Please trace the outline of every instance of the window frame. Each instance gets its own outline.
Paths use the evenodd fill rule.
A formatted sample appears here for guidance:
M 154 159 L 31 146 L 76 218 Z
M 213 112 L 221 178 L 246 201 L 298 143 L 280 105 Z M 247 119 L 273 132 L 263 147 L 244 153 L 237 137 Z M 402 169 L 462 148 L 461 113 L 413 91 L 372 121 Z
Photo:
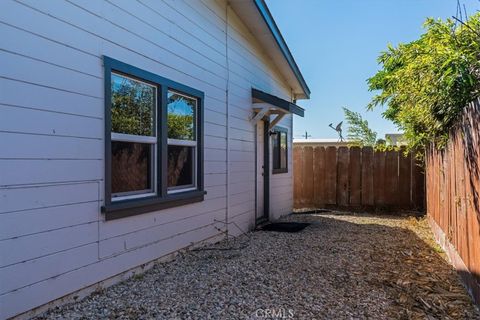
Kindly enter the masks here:
M 205 193 L 204 188 L 204 147 L 204 93 L 198 90 L 106 56 L 103 56 L 104 69 L 105 119 L 105 163 L 104 198 L 104 204 L 101 209 L 105 215 L 105 219 L 110 220 L 145 213 L 196 202 L 203 201 Z M 155 194 L 151 195 L 131 196 L 113 200 L 111 189 L 112 152 L 111 144 L 112 140 L 111 103 L 111 73 L 113 73 L 156 86 L 156 112 L 155 116 L 156 150 L 154 165 L 155 175 L 154 186 Z M 193 179 L 197 182 L 195 187 L 180 189 L 173 192 L 168 192 L 167 179 L 167 149 L 168 145 L 167 128 L 167 97 L 168 89 L 197 99 L 195 128 L 196 144 L 194 155 L 195 170 Z M 122 133 L 113 133 L 118 136 Z
M 275 163 L 273 162 L 274 156 L 274 149 L 273 140 L 272 143 L 272 174 L 277 174 L 288 173 L 288 149 L 289 151 L 288 144 L 288 129 L 283 127 L 275 126 L 273 129 L 273 134 L 278 134 L 278 144 L 279 142 L 278 150 L 281 152 L 280 144 L 281 144 L 281 138 L 280 136 L 283 132 L 286 136 L 286 147 L 285 151 L 286 155 L 285 154 L 286 158 L 285 168 L 275 168 Z M 281 153 L 278 154 L 278 158 L 281 163 L 280 158 Z
M 156 195 L 158 191 L 157 175 L 158 167 L 157 163 L 158 153 L 158 123 L 157 125 L 158 117 L 157 118 L 158 110 L 158 86 L 149 82 L 120 73 L 113 71 L 110 74 L 110 81 L 114 73 L 117 77 L 121 77 L 147 85 L 154 88 L 155 96 L 153 115 L 153 125 L 152 127 L 154 135 L 149 136 L 145 135 L 138 135 L 115 132 L 111 131 L 110 136 L 111 142 L 113 141 L 131 143 L 149 144 L 152 149 L 151 159 L 150 159 L 152 168 L 151 169 L 150 177 L 152 185 L 150 189 L 139 190 L 123 192 L 112 193 L 111 201 L 116 202 L 126 200 L 142 198 Z
M 192 147 L 194 151 L 193 154 L 193 168 L 192 168 L 194 175 L 192 178 L 193 183 L 188 185 L 184 185 L 172 187 L 167 187 L 167 194 L 173 194 L 186 191 L 195 190 L 197 186 L 197 178 L 195 174 L 197 171 L 197 164 L 196 160 L 198 151 L 197 143 L 198 135 L 197 131 L 199 126 L 197 122 L 198 116 L 197 117 L 198 107 L 198 98 L 195 105 L 193 121 L 194 140 L 179 139 L 169 138 L 167 135 L 167 150 L 169 145 L 176 146 Z M 171 92 L 189 99 L 193 98 L 192 97 L 176 90 L 170 88 L 167 92 L 167 100 L 168 98 L 168 93 Z M 168 103 L 167 105 L 167 118 L 168 116 Z

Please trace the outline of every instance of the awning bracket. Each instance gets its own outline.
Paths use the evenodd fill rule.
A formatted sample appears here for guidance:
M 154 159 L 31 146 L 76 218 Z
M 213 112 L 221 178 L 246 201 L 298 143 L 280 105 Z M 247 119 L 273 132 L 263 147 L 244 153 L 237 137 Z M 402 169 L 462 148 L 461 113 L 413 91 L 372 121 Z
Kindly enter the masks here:
M 257 105 L 261 105 L 260 108 L 255 108 L 256 110 L 254 111 L 258 110 L 256 114 L 251 118 L 250 123 L 254 125 L 259 121 L 269 112 L 270 108 L 271 107 L 267 104 L 263 104 L 263 103 L 261 104 L 254 104 Z
M 272 130 L 282 119 L 286 114 L 287 113 L 281 113 L 277 114 L 275 118 L 270 122 L 269 126 L 269 130 Z

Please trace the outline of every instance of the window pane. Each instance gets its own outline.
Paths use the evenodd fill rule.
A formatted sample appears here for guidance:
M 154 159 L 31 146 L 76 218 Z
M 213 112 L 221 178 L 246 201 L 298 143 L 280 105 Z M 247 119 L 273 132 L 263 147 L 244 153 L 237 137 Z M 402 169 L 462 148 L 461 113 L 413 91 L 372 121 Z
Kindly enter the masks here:
M 168 148 L 168 186 L 169 188 L 181 186 L 194 186 L 194 147 L 187 147 L 183 146 L 169 145 Z
M 273 169 L 279 169 L 280 167 L 280 155 L 279 142 L 280 136 L 279 132 L 276 132 L 276 134 L 273 134 L 272 137 L 272 152 L 273 160 L 272 158 Z
M 122 193 L 126 192 L 131 193 L 135 193 L 152 192 L 153 189 L 152 184 L 153 164 L 152 157 L 153 153 L 151 149 L 155 148 L 150 144 L 112 141 L 112 191 L 111 189 L 112 194 L 117 193 Z
M 195 116 L 197 99 L 188 97 L 169 90 L 168 95 L 168 139 L 191 140 L 195 140 Z
M 280 168 L 285 169 L 283 168 L 287 168 L 287 133 L 285 132 L 281 132 L 280 135 Z
M 112 103 L 111 113 L 112 121 L 112 132 L 136 135 L 155 136 L 154 123 L 156 99 L 156 88 L 143 82 L 138 81 L 116 74 L 111 74 L 111 87 L 112 93 L 111 97 Z

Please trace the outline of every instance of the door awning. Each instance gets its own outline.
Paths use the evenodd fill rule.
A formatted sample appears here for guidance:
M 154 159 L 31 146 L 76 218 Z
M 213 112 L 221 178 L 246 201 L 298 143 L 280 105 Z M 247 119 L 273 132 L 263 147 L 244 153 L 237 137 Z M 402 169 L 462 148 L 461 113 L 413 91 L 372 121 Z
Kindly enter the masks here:
M 264 92 L 254 88 L 252 88 L 252 97 L 255 103 L 266 103 L 271 105 L 286 113 L 290 113 L 295 114 L 299 116 L 304 117 L 304 109 L 297 105 L 293 103 L 270 94 Z
M 264 92 L 257 89 L 252 88 L 253 111 L 254 113 L 250 121 L 253 124 L 255 124 L 266 116 L 268 117 L 274 114 L 275 118 L 273 120 L 269 118 L 269 130 L 274 128 L 277 123 L 287 114 L 295 114 L 304 117 L 304 109 L 295 104 L 270 94 Z

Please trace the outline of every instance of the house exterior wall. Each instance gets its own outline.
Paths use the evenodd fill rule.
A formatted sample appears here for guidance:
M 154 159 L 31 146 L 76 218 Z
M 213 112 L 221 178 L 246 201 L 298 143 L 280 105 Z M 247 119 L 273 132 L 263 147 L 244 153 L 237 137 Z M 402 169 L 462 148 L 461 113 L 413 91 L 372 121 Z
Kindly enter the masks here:
M 200 241 L 222 239 L 225 225 L 214 221 L 228 219 L 239 227 L 229 225 L 229 233 L 235 235 L 252 228 L 255 222 L 255 160 L 254 129 L 249 120 L 251 113 L 251 86 L 291 101 L 290 90 L 253 37 L 225 2 L 212 0 L 186 1 L 179 0 L 149 1 L 65 1 L 5 0 L 0 2 L 0 156 L 0 318 L 8 318 Z M 104 81 L 102 59 L 103 54 L 113 58 L 205 92 L 205 201 L 197 203 L 106 222 L 100 210 L 104 199 Z M 292 183 L 292 116 L 287 116 L 278 124 L 289 129 L 288 173 L 271 176 L 271 218 L 291 212 L 293 206 Z

